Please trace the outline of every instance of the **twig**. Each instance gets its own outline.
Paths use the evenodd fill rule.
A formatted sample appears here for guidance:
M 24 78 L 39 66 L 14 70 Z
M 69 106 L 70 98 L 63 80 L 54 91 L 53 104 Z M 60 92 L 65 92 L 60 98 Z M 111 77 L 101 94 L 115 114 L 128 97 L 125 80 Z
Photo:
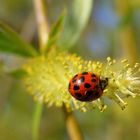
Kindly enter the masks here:
M 40 51 L 43 52 L 45 46 L 48 40 L 49 26 L 48 20 L 47 17 L 46 6 L 44 2 L 44 0 L 34 0 L 35 11 L 36 15 L 37 23 L 38 35 L 40 46 L 39 44 L 40 48 Z
M 40 43 L 39 46 L 41 52 L 43 52 L 43 48 L 44 49 L 46 44 L 48 40 L 49 28 L 48 22 L 46 14 L 45 4 L 43 2 L 45 1 L 41 0 L 34 0 L 35 14 L 36 14 L 37 24 L 38 33 L 39 43 Z M 39 138 L 39 129 L 41 117 L 42 112 L 43 108 L 43 103 L 37 102 L 34 114 L 33 119 L 32 134 L 33 140 L 38 140 Z
M 79 125 L 76 119 L 71 111 L 68 111 L 66 107 L 64 106 L 63 105 L 63 110 L 65 117 L 67 129 L 68 134 L 71 140 L 83 140 L 84 139 Z

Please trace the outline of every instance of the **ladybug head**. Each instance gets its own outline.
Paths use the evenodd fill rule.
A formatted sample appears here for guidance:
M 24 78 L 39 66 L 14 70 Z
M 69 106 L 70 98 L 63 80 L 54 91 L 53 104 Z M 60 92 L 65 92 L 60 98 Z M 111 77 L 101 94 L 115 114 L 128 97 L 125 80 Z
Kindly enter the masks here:
M 100 86 L 102 90 L 104 90 L 108 84 L 108 78 L 101 78 L 100 81 Z

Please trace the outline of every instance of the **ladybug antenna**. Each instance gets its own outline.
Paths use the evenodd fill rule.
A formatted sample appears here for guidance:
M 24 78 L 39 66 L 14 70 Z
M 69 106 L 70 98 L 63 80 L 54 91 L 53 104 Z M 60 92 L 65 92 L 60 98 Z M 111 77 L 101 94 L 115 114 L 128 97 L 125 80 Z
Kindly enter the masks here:
M 108 78 L 107 77 L 105 78 L 101 78 L 100 81 L 100 85 L 102 90 L 104 90 L 108 84 Z

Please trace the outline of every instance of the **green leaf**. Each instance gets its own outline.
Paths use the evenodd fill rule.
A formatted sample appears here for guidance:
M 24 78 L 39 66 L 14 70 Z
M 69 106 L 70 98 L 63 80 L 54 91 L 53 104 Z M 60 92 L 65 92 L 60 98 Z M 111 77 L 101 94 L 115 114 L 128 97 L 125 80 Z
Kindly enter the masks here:
M 66 15 L 66 11 L 64 10 L 54 25 L 53 25 L 51 30 L 49 34 L 49 38 L 47 43 L 45 51 L 47 50 L 58 41 L 60 34 L 62 31 L 63 24 L 65 15 Z
M 73 0 L 72 2 L 72 6 L 70 10 L 69 8 L 69 12 L 68 15 L 67 15 L 65 20 L 64 31 L 62 33 L 59 41 L 58 44 L 60 47 L 60 49 L 67 49 L 73 46 L 74 46 L 74 45 L 79 38 L 83 30 L 87 24 L 88 21 L 91 13 L 93 4 L 93 0 Z
M 17 69 L 6 73 L 15 78 L 23 78 L 28 75 L 26 71 L 24 69 L 21 68 Z
M 37 55 L 37 51 L 29 44 L 20 38 L 18 34 L 11 29 L 11 28 L 4 24 L 0 22 L 0 51 L 2 51 L 8 53 L 12 53 L 22 56 L 27 57 L 31 56 L 35 56 Z

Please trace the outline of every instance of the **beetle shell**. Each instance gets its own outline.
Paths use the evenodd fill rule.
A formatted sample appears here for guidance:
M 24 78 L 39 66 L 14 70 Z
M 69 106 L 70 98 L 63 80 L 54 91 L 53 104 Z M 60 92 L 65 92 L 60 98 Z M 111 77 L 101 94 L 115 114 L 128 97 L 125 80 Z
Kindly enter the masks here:
M 103 87 L 100 79 L 99 76 L 98 76 L 92 72 L 84 72 L 77 74 L 70 80 L 68 89 L 71 95 L 78 100 L 83 101 L 92 101 L 98 99 L 103 94 L 103 90 L 105 90 L 101 87 Z M 107 83 L 105 80 L 104 83 L 104 88 L 106 87 Z M 105 83 L 105 81 L 106 82 L 106 86 Z

